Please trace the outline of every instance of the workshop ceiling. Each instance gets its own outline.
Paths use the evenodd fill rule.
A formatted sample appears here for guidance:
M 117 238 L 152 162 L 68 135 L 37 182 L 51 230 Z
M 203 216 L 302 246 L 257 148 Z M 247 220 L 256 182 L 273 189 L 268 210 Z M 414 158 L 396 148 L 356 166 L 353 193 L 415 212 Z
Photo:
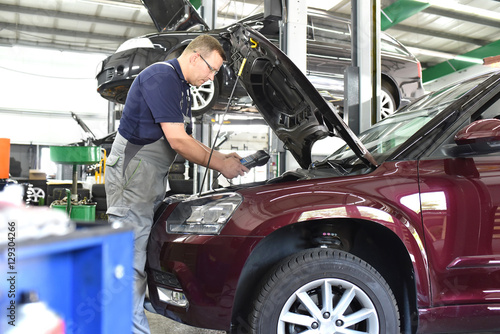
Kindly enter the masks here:
M 483 58 L 500 54 L 500 1 L 486 0 L 381 0 L 381 23 L 382 29 L 400 41 L 411 50 L 421 62 L 429 79 L 482 62 Z M 98 52 L 110 54 L 116 50 L 119 45 L 127 39 L 155 31 L 155 27 L 140 0 L 0 0 L 0 46 L 25 45 L 67 50 Z M 218 16 L 216 24 L 221 26 L 248 15 L 263 11 L 265 0 L 217 0 Z M 351 10 L 350 0 L 309 0 L 313 6 L 329 10 L 345 17 L 350 16 Z

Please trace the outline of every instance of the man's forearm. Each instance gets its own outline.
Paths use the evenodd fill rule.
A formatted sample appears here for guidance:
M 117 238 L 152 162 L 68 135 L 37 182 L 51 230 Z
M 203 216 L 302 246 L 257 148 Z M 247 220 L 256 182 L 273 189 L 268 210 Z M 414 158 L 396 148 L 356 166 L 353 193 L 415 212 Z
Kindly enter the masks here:
M 221 172 L 225 177 L 232 178 L 239 175 L 242 175 L 249 170 L 240 163 L 238 155 L 235 153 L 228 155 L 223 154 L 214 150 L 210 159 L 210 155 L 211 149 L 191 136 L 186 133 L 181 123 L 161 123 L 163 131 L 170 145 L 175 151 L 186 159 L 192 162 Z

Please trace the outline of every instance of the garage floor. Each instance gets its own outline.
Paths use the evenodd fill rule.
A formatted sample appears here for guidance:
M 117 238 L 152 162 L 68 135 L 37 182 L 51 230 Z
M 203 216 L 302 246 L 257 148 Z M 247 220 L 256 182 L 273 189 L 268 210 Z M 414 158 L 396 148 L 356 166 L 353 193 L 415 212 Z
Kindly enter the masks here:
M 220 331 L 201 329 L 188 326 L 180 324 L 165 317 L 146 311 L 146 315 L 148 319 L 150 326 L 151 334 L 225 334 L 225 331 Z
M 149 321 L 151 332 L 151 334 L 225 334 L 225 332 L 221 331 L 202 329 L 192 327 L 180 324 L 165 317 L 155 314 L 146 311 L 146 315 Z M 468 333 L 471 334 L 494 334 L 497 332 L 482 332 L 480 333 Z

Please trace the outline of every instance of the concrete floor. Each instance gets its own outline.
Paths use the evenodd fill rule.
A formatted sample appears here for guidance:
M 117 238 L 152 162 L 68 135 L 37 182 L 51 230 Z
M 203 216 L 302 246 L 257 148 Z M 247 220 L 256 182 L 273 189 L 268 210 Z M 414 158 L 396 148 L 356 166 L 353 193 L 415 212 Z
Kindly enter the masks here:
M 188 326 L 181 324 L 162 316 L 146 311 L 146 315 L 148 319 L 150 327 L 151 334 L 224 334 L 227 332 L 221 331 L 209 330 L 205 329 L 201 329 Z
M 148 319 L 150 326 L 151 334 L 226 334 L 226 332 L 213 330 L 201 329 L 181 324 L 162 316 L 146 311 L 146 315 Z M 468 334 L 498 334 L 498 332 L 482 332 L 478 333 L 474 332 Z

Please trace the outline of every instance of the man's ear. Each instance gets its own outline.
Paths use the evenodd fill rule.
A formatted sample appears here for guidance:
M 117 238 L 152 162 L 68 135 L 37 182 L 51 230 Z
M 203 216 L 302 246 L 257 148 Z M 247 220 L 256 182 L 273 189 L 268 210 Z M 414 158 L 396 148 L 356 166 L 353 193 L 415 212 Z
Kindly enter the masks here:
M 194 64 L 194 63 L 196 60 L 198 56 L 198 54 L 193 52 L 190 56 L 189 59 L 190 64 Z

